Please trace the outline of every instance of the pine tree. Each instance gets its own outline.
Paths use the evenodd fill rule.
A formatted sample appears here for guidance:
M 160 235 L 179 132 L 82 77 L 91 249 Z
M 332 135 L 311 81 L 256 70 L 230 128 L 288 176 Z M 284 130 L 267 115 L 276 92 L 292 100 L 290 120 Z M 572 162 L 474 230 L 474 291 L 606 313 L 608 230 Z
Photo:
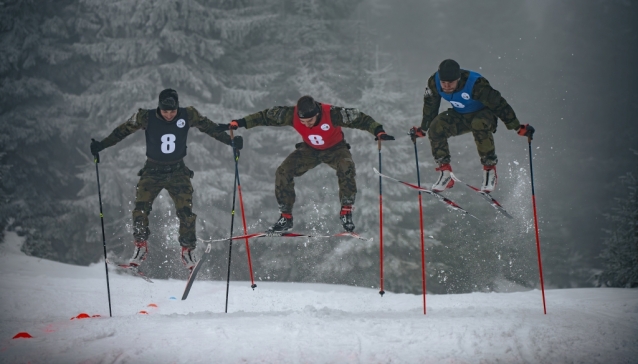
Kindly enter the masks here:
M 69 206 L 63 201 L 74 198 L 74 192 L 80 182 L 70 173 L 66 173 L 69 164 L 77 164 L 79 159 L 73 141 L 79 128 L 67 119 L 67 106 L 64 99 L 65 88 L 61 80 L 69 74 L 58 67 L 71 56 L 71 50 L 64 44 L 70 36 L 64 15 L 73 1 L 44 1 L 40 2 L 24 1 L 5 1 L 0 4 L 1 44 L 4 51 L 0 56 L 0 136 L 0 166 L 0 228 L 15 229 L 28 236 L 24 250 L 35 255 L 59 259 L 65 255 L 69 232 L 74 233 L 73 227 L 65 227 L 64 222 L 69 221 Z

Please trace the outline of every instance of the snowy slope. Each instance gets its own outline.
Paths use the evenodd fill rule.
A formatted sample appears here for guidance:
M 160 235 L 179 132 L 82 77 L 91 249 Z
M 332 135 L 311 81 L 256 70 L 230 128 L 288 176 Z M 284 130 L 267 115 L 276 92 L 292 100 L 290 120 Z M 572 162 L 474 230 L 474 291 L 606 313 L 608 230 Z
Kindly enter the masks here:
M 588 289 L 550 290 L 546 292 L 548 315 L 543 315 L 541 293 L 537 290 L 526 292 L 427 296 L 427 315 L 423 315 L 422 296 L 388 293 L 381 299 L 376 290 L 335 285 L 259 282 L 256 290 L 251 290 L 248 282 L 231 282 L 228 314 L 224 313 L 225 282 L 196 281 L 187 301 L 179 301 L 185 282 L 173 280 L 148 283 L 136 277 L 109 273 L 113 314 L 109 319 L 104 263 L 88 267 L 73 266 L 25 256 L 18 249 L 23 240 L 13 233 L 7 233 L 6 242 L 0 245 L 0 363 L 372 363 L 638 363 L 638 289 Z M 69 320 L 82 312 L 103 317 Z M 11 339 L 22 330 L 32 335 L 32 339 Z

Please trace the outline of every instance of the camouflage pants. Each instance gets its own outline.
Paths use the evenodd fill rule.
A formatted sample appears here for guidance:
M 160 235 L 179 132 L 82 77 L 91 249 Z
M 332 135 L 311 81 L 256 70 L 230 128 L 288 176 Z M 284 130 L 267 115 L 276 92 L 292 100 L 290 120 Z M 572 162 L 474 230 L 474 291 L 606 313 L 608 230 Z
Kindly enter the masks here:
M 472 132 L 482 164 L 485 165 L 496 165 L 498 161 L 495 151 L 495 147 L 493 135 L 496 131 L 497 123 L 497 118 L 489 109 L 485 108 L 477 112 L 465 114 L 461 114 L 450 108 L 446 111 L 440 114 L 431 122 L 428 133 L 433 157 L 438 164 L 443 164 L 450 163 L 451 159 L 448 142 L 448 138 Z
M 288 156 L 278 168 L 276 172 L 275 191 L 276 197 L 281 213 L 292 213 L 293 206 L 296 198 L 294 187 L 294 178 L 301 176 L 310 170 L 322 163 L 329 165 L 332 169 L 336 170 L 339 188 L 339 197 L 342 205 L 353 205 L 355 200 L 357 190 L 355 178 L 355 165 L 348 147 L 345 141 L 341 141 L 337 145 L 325 150 L 317 150 L 310 147 L 304 143 L 298 143 L 295 151 Z
M 196 247 L 196 219 L 197 215 L 192 212 L 192 200 L 193 188 L 190 180 L 194 173 L 184 165 L 183 161 L 168 165 L 158 164 L 147 161 L 143 169 L 137 174 L 141 177 L 137 185 L 135 207 L 132 213 L 134 236 L 136 240 L 147 240 L 150 234 L 148 217 L 152 209 L 153 202 L 162 189 L 166 189 L 175 205 L 176 213 L 180 223 L 179 232 L 179 242 L 181 246 Z

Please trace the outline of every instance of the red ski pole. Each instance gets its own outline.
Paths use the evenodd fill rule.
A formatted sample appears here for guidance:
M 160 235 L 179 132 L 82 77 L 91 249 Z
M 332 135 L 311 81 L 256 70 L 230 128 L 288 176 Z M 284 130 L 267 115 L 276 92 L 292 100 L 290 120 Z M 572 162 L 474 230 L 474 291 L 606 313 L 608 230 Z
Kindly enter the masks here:
M 240 211 L 241 209 L 243 227 L 244 231 L 244 235 L 248 235 L 244 209 L 243 202 L 241 187 L 238 170 L 238 165 L 239 151 L 235 149 L 234 142 L 233 140 L 234 136 L 233 129 L 229 129 L 231 139 L 234 153 L 235 163 L 235 172 L 237 184 L 237 188 L 239 195 Z M 250 273 L 251 283 L 251 288 L 255 289 L 257 285 L 254 282 L 254 277 L 252 265 L 251 256 L 248 238 L 246 238 L 245 243 L 247 254 L 248 264 Z
M 532 151 L 531 142 L 532 138 L 528 137 L 528 138 L 530 169 L 531 180 L 532 196 L 533 213 L 535 226 L 535 232 L 537 251 L 541 287 L 543 303 L 544 314 L 546 314 L 546 305 L 544 287 L 544 283 L 542 266 L 540 244 L 538 222 L 536 204 L 534 188 L 534 183 L 532 161 Z
M 423 304 L 423 310 L 424 316 L 426 313 L 426 263 L 425 258 L 424 235 L 423 219 L 422 200 L 422 195 L 419 190 L 419 203 L 420 225 L 420 240 L 421 250 L 422 272 L 421 270 L 422 278 Z M 418 187 L 421 187 L 420 182 L 420 173 L 419 169 L 418 156 L 415 132 L 411 128 L 410 133 L 414 146 L 416 166 L 417 178 Z
M 383 219 L 382 196 L 382 178 L 380 174 L 379 179 L 379 206 L 380 228 L 380 289 L 379 293 L 382 297 L 385 292 L 384 289 L 384 282 L 383 259 Z M 379 173 L 382 173 L 381 142 L 382 144 L 380 137 L 378 140 L 378 147 L 379 169 Z

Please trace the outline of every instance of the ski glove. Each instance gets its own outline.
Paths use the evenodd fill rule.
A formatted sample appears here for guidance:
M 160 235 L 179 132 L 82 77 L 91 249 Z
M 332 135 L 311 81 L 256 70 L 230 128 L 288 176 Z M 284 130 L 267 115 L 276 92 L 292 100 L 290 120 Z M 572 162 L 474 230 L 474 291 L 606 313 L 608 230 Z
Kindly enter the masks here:
M 533 135 L 535 131 L 535 130 L 531 125 L 527 124 L 522 124 L 524 125 L 521 125 L 517 132 L 519 135 L 528 137 L 529 139 L 533 139 Z
M 418 127 L 415 126 L 410 129 L 409 134 L 412 140 L 414 141 L 416 138 L 425 137 L 426 133 L 422 128 Z
M 100 142 L 93 139 L 90 145 L 91 154 L 94 155 L 96 155 L 106 147 Z
M 393 136 L 389 135 L 383 130 L 381 126 L 379 126 L 375 132 L 375 140 L 395 140 L 395 138 Z
M 233 139 L 233 141 L 234 145 L 237 150 L 241 150 L 243 147 L 243 138 L 240 136 L 235 136 Z
M 218 124 L 218 130 L 222 131 L 231 130 L 236 130 L 240 127 L 246 127 L 246 122 L 244 118 L 237 120 L 233 120 L 228 124 Z

